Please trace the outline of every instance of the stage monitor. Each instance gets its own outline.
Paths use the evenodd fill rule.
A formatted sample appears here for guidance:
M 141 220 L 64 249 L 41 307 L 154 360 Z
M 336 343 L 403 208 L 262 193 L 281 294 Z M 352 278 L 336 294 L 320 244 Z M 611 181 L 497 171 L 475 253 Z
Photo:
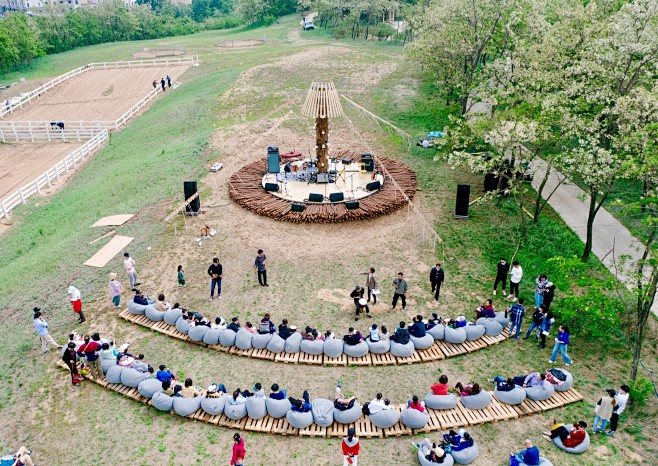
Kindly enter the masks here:
M 381 188 L 381 184 L 380 181 L 373 181 L 375 182 L 368 183 L 366 186 L 366 190 L 369 191 L 375 191 L 380 189 Z
M 265 183 L 265 190 L 268 191 L 278 192 L 279 190 L 279 185 L 276 183 Z
M 359 201 L 349 201 L 345 202 L 345 207 L 349 210 L 354 210 L 359 209 L 360 205 Z
M 324 198 L 323 194 L 311 193 L 309 195 L 308 201 L 310 202 L 314 202 L 319 203 L 323 202 Z
M 329 196 L 330 203 L 331 202 L 342 202 L 344 199 L 344 194 L 341 192 L 337 192 L 339 193 L 331 193 Z
M 306 207 L 305 204 L 299 203 L 293 203 L 291 206 L 291 211 L 294 212 L 302 212 L 304 211 Z

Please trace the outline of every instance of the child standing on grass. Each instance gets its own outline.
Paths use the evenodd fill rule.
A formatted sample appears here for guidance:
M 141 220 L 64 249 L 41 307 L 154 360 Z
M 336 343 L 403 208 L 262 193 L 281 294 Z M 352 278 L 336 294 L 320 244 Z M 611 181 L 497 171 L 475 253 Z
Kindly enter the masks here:
M 123 289 L 122 284 L 116 280 L 116 273 L 109 273 L 109 280 L 108 287 L 112 302 L 115 307 L 118 308 L 120 307 L 120 295 Z
M 178 265 L 177 272 L 178 285 L 181 287 L 186 287 L 186 282 L 185 280 L 183 267 L 182 265 Z

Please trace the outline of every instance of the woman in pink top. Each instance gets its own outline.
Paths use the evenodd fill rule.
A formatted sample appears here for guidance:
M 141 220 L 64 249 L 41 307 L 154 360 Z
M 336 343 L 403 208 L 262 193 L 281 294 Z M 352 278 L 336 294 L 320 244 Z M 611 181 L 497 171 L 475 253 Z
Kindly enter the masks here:
M 120 307 L 120 295 L 123 289 L 122 284 L 116 280 L 116 273 L 109 273 L 109 280 L 108 287 L 109 291 L 112 301 L 113 305 L 118 308 Z
M 243 440 L 237 432 L 234 437 L 234 443 L 232 452 L 232 456 L 230 466 L 243 466 L 243 461 L 246 453 L 244 439 Z

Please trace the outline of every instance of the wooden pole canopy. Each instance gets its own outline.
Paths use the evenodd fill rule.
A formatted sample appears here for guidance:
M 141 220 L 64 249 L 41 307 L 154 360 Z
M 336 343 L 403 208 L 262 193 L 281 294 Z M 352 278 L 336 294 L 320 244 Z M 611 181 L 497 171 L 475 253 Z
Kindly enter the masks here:
M 302 108 L 302 113 L 306 116 L 313 118 L 331 118 L 344 115 L 338 94 L 334 86 L 333 82 L 313 82 L 309 90 L 304 104 Z

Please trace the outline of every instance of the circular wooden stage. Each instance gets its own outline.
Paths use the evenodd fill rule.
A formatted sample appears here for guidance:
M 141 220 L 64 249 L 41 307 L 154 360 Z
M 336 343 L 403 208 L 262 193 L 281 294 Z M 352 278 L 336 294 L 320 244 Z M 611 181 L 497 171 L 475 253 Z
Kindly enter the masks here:
M 297 223 L 334 223 L 373 218 L 393 212 L 406 204 L 406 199 L 392 181 L 391 176 L 410 200 L 414 197 L 417 187 L 416 173 L 405 164 L 386 157 L 376 157 L 375 168 L 378 173 L 385 174 L 384 186 L 377 192 L 360 200 L 358 209 L 348 210 L 344 202 L 317 204 L 306 202 L 304 211 L 298 212 L 292 211 L 292 201 L 275 196 L 262 187 L 263 176 L 267 169 L 267 158 L 263 158 L 242 168 L 232 175 L 229 180 L 229 195 L 239 205 L 256 213 L 279 220 Z M 340 157 L 358 160 L 359 154 L 341 154 Z

